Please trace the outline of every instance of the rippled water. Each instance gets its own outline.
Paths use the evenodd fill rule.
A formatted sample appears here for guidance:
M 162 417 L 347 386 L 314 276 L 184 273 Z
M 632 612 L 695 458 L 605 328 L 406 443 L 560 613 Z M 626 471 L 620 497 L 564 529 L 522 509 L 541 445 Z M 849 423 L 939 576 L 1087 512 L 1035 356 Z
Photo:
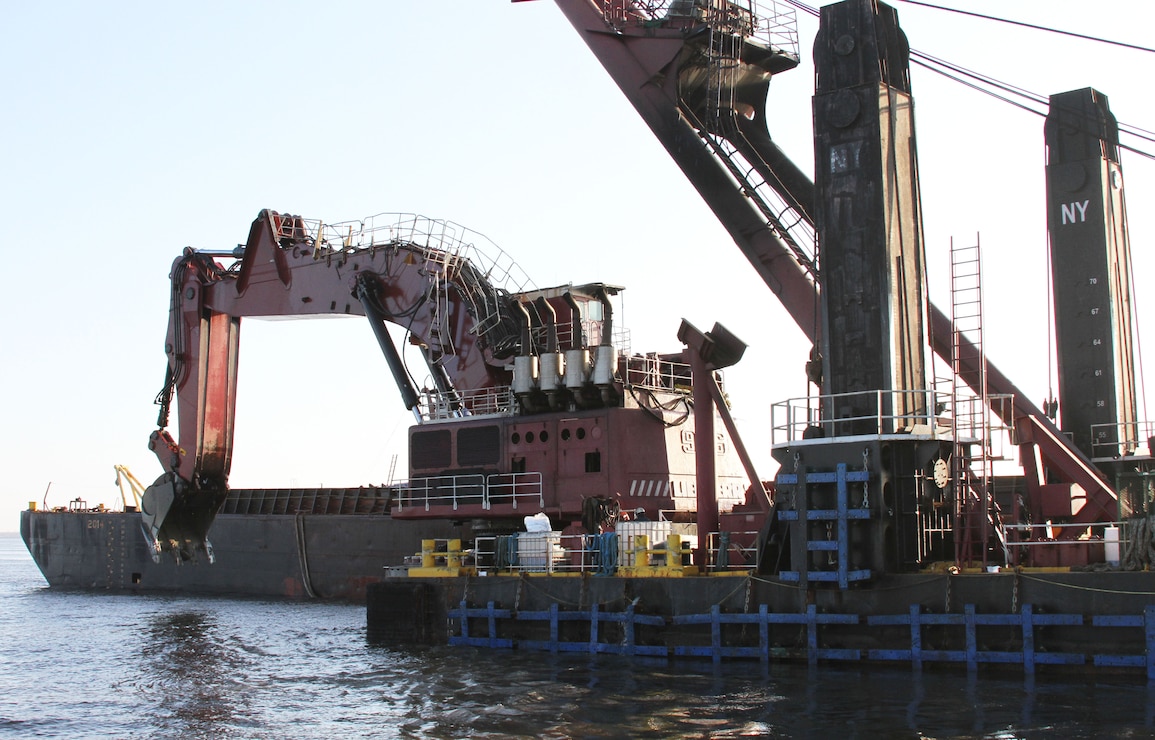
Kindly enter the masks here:
M 0 534 L 0 737 L 297 738 L 372 737 L 835 737 L 1155 737 L 1155 691 L 1142 679 L 1022 678 L 1018 673 L 966 675 L 965 669 L 917 674 L 900 667 L 857 669 L 735 663 L 716 668 L 711 663 L 488 651 L 458 648 L 394 649 L 366 642 L 364 608 L 349 605 L 56 592 L 48 590 L 17 535 Z

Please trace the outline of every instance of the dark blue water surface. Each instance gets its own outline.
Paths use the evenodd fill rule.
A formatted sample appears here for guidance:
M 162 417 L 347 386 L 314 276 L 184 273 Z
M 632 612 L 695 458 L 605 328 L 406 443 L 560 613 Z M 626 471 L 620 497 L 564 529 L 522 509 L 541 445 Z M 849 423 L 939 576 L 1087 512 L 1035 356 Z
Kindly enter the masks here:
M 1016 672 L 969 674 L 963 669 L 916 674 L 903 667 L 860 668 L 734 663 L 715 668 L 711 663 L 488 651 L 462 648 L 396 649 L 367 643 L 364 608 L 355 605 L 57 592 L 48 589 L 17 535 L 0 534 L 0 737 L 301 738 L 368 737 L 500 738 L 639 737 L 998 738 L 1155 737 L 1155 689 L 1138 677 L 1039 676 L 1029 681 Z

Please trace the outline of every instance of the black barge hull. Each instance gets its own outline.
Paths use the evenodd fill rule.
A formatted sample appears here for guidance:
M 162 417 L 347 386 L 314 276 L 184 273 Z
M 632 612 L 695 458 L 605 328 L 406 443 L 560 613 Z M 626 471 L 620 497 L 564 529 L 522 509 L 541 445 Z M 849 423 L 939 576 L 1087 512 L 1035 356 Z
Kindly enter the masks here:
M 988 665 L 1012 666 L 1033 674 L 1036 668 L 1144 672 L 1155 681 L 1155 572 L 1041 572 L 1011 571 L 998 573 L 891 575 L 867 587 L 847 589 L 808 588 L 772 577 L 738 575 L 726 577 L 541 577 L 532 575 L 444 578 L 389 578 L 368 588 L 367 628 L 371 639 L 378 641 L 676 658 L 875 662 L 912 665 L 954 664 L 972 669 Z
M 386 564 L 396 564 L 420 551 L 422 538 L 460 537 L 460 529 L 447 522 L 393 520 L 386 514 L 218 514 L 209 533 L 216 562 L 177 562 L 167 553 L 155 564 L 149 554 L 138 513 L 25 511 L 21 513 L 20 527 L 23 540 L 49 585 L 54 588 L 127 592 L 163 592 L 248 597 L 316 598 L 363 601 L 367 585 L 381 579 Z

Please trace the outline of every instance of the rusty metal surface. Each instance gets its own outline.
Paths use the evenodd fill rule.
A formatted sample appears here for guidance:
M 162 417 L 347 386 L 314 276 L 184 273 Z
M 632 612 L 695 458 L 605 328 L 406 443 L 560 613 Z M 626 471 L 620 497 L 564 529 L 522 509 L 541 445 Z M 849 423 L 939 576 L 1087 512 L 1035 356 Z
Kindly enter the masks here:
M 1122 171 L 1118 158 L 1118 128 L 1104 94 L 1088 88 L 1051 96 L 1045 134 L 1048 150 L 1047 179 L 1047 218 L 1050 243 L 1054 316 L 1058 363 L 1058 396 L 1061 427 L 1086 456 L 1107 457 L 1132 453 L 1138 444 L 1136 424 L 1135 353 L 1133 345 L 1130 257 Z

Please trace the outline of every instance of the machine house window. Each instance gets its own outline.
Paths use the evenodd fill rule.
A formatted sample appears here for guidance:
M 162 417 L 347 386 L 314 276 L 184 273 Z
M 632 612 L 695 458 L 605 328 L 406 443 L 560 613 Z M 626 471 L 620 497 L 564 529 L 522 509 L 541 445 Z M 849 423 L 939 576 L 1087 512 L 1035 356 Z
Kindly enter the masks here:
M 500 457 L 500 443 L 501 433 L 499 427 L 495 425 L 488 426 L 464 428 L 457 431 L 457 464 L 462 467 L 470 467 L 496 465 Z
M 416 470 L 441 469 L 449 468 L 451 464 L 451 435 L 448 429 L 431 431 L 420 431 L 412 434 L 410 448 L 410 463 L 412 468 Z

